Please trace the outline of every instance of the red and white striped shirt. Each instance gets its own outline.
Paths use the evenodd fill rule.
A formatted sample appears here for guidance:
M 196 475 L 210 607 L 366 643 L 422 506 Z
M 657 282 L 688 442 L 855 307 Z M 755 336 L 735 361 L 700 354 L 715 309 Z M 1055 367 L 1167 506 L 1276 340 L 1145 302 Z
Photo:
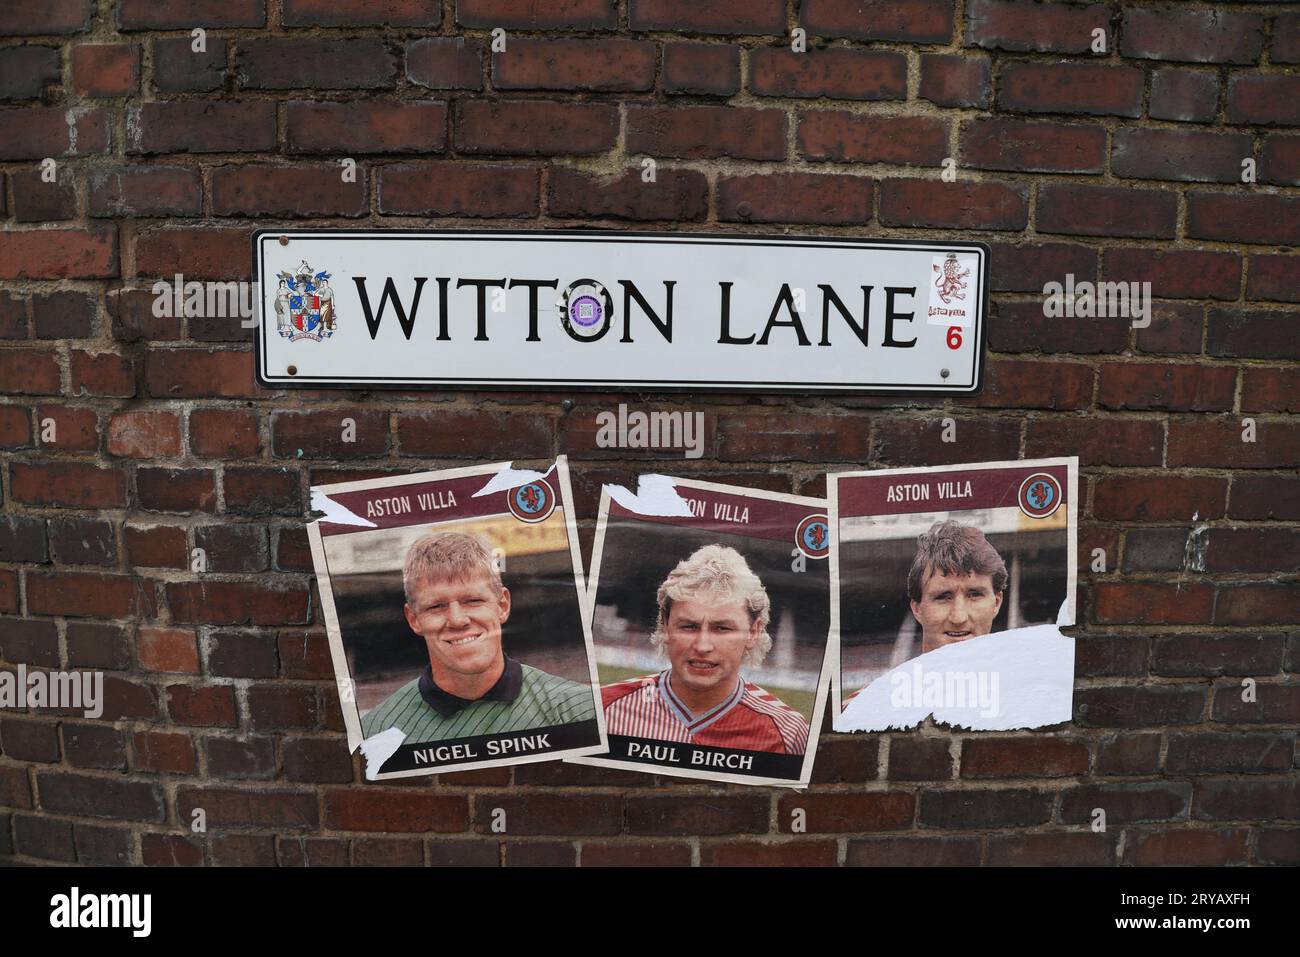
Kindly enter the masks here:
M 758 686 L 738 679 L 735 691 L 724 702 L 699 715 L 692 714 L 672 689 L 668 669 L 658 674 L 633 678 L 601 688 L 608 733 L 620 735 L 708 746 L 800 755 L 805 752 L 810 731 L 808 723 L 801 714 Z

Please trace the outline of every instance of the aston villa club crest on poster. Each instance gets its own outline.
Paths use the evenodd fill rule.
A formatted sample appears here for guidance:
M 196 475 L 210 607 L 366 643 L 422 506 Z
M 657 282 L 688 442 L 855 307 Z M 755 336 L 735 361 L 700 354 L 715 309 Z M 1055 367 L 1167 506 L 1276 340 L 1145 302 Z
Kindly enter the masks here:
M 278 334 L 292 342 L 302 339 L 321 341 L 332 336 L 335 328 L 334 292 L 330 285 L 330 274 L 324 270 L 316 272 L 304 259 L 295 272 L 281 271 L 278 275 L 279 282 L 275 302 Z

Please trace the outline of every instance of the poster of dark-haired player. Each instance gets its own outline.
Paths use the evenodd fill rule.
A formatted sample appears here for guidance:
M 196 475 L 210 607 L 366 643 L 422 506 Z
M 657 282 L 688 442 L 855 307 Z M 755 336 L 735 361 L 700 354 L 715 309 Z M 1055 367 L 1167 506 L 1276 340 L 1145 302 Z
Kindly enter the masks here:
M 610 753 L 571 760 L 677 776 L 752 784 L 805 785 L 809 779 L 827 691 L 823 678 L 828 620 L 828 524 L 823 500 L 663 476 L 644 476 L 636 494 L 612 485 L 603 490 L 587 594 Z
M 584 589 L 566 461 L 562 457 L 544 472 L 517 470 L 504 463 L 312 488 L 313 507 L 324 514 L 309 533 L 350 750 L 361 748 L 369 780 L 546 760 L 603 751 L 603 718 L 598 707 L 589 629 L 580 599 Z
M 1075 621 L 1078 493 L 1077 458 L 1066 458 L 843 473 L 828 476 L 832 588 L 831 641 L 835 663 L 833 725 L 835 731 L 864 731 L 914 727 L 930 715 L 935 722 L 972 729 L 1036 728 L 1068 721 L 1072 713 L 1074 641 L 1059 630 Z

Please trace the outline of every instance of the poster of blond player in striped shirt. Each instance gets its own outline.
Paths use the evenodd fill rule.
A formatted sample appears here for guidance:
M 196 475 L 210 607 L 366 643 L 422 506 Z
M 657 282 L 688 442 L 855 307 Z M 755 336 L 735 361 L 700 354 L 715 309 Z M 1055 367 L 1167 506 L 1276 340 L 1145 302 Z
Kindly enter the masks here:
M 740 783 L 802 786 L 809 780 L 826 694 L 823 672 L 828 625 L 827 518 L 823 500 L 662 476 L 643 476 L 637 494 L 612 485 L 603 490 L 587 594 L 610 748 L 608 754 L 571 760 L 670 775 Z
M 1074 623 L 1077 549 L 1077 458 L 1061 458 L 843 473 L 828 476 L 831 551 L 834 730 L 851 732 L 913 727 L 930 718 L 937 724 L 976 730 L 1005 730 L 1051 726 L 1072 718 L 1074 640 L 1059 629 Z
M 362 750 L 366 779 L 375 780 L 547 760 L 602 751 L 604 738 L 589 628 L 581 599 L 584 587 L 567 464 L 562 457 L 543 472 L 518 470 L 505 463 L 312 488 L 313 509 L 325 513 L 308 530 L 350 748 Z

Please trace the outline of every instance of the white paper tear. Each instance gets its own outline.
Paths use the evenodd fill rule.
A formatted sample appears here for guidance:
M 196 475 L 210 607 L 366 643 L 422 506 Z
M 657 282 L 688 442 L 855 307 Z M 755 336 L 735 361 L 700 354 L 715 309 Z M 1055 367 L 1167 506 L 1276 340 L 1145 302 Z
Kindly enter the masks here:
M 396 727 L 392 727 L 361 741 L 359 748 L 366 762 L 365 776 L 367 780 L 375 780 L 384 763 L 391 757 L 402 744 L 406 736 L 405 732 Z
M 318 488 L 312 487 L 311 492 L 311 510 L 325 513 L 319 521 L 343 525 L 350 525 L 374 528 L 378 527 L 375 523 L 354 513 L 325 494 Z
M 1062 634 L 1057 625 L 1040 625 L 985 635 L 942 647 L 917 657 L 881 675 L 856 695 L 833 723 L 834 731 L 875 731 L 911 728 L 932 714 L 935 722 L 976 730 L 1006 730 L 1042 727 L 1071 720 L 1075 640 Z
M 544 478 L 547 473 L 533 470 L 517 470 L 513 468 L 513 463 L 508 463 L 506 467 L 495 473 L 480 490 L 474 493 L 473 497 L 479 497 L 497 492 L 509 490 L 529 483 Z
M 637 492 L 633 493 L 623 486 L 608 484 L 603 485 L 604 491 L 618 504 L 624 508 L 642 515 L 690 517 L 694 515 L 688 504 L 678 493 L 673 478 L 658 474 L 639 475 Z

